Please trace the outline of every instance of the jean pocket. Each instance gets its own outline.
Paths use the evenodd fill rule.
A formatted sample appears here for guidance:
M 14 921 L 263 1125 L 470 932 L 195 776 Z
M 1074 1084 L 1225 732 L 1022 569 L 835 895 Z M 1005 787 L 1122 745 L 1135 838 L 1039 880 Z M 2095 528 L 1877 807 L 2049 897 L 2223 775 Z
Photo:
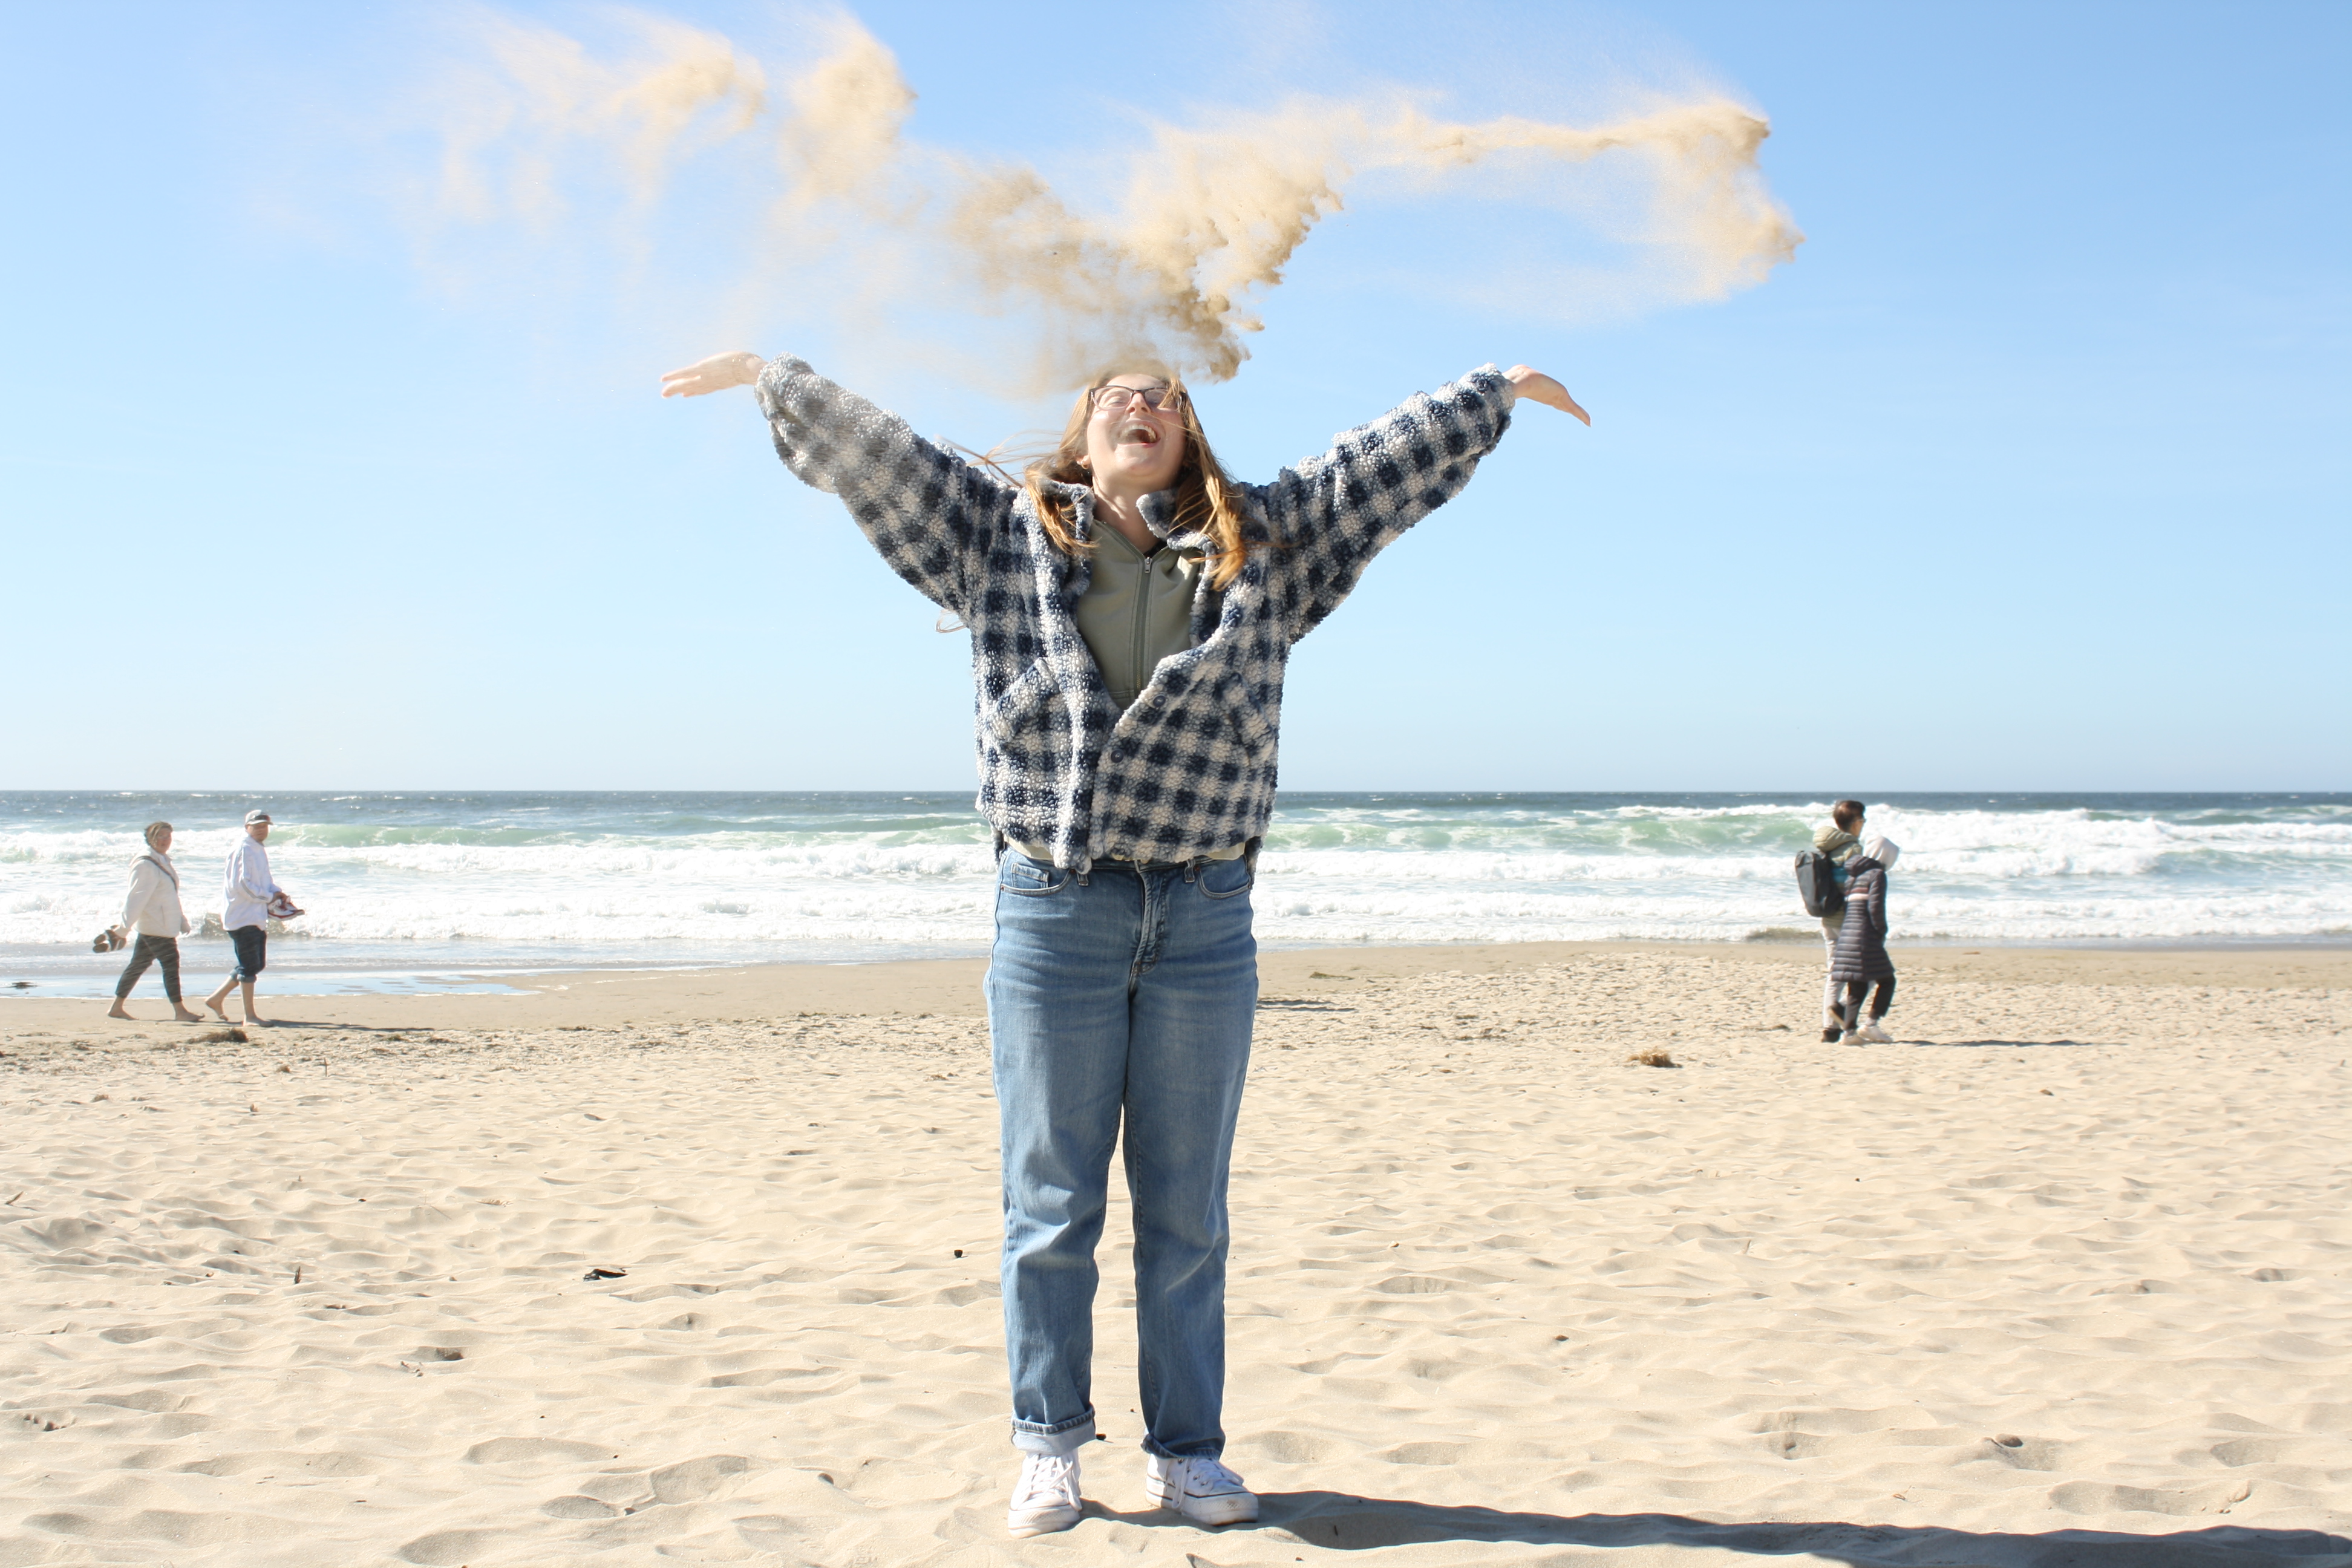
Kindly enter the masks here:
M 1199 874 L 1198 885 L 1203 897 L 1213 900 L 1231 899 L 1247 893 L 1255 884 L 1255 874 L 1248 857 L 1241 856 L 1231 859 L 1207 862 Z
M 1068 883 L 1071 874 L 1066 869 L 1034 859 L 1017 851 L 1008 850 L 999 862 L 999 891 L 1031 898 L 1045 898 L 1058 892 Z

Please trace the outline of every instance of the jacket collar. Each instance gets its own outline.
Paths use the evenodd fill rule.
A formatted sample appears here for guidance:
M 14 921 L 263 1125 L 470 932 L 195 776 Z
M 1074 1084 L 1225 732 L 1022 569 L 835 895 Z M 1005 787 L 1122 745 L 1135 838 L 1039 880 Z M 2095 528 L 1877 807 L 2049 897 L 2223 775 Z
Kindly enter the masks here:
M 1175 520 L 1175 501 L 1171 489 L 1142 497 L 1139 506 L 1148 528 L 1164 542 L 1180 550 L 1206 554 L 1216 553 L 1216 546 L 1213 539 L 1202 530 L 1177 527 Z

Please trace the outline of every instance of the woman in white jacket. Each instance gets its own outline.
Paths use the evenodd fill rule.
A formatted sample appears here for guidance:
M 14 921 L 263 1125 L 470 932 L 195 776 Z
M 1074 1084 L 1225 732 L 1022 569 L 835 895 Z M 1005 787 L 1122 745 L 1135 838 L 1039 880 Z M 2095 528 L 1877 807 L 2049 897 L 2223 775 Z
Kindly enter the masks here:
M 120 978 L 109 1017 L 131 1019 L 123 1004 L 150 965 L 160 965 L 163 986 L 179 1022 L 203 1022 L 203 1015 L 184 1005 L 180 984 L 177 938 L 193 929 L 181 905 L 177 873 L 168 856 L 173 830 L 171 824 L 158 821 L 148 826 L 144 834 L 148 850 L 132 862 L 131 883 L 116 931 L 133 937 L 132 957 Z

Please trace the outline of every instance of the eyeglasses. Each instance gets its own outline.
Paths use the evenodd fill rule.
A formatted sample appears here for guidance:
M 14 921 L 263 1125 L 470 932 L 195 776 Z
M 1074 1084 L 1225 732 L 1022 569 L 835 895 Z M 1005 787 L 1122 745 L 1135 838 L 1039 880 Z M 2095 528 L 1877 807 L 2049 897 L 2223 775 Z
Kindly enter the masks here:
M 1099 412 L 1115 413 L 1124 411 L 1136 400 L 1140 398 L 1152 410 L 1165 412 L 1181 404 L 1183 395 L 1172 385 L 1135 388 L 1114 384 L 1094 388 L 1089 395 L 1094 408 Z

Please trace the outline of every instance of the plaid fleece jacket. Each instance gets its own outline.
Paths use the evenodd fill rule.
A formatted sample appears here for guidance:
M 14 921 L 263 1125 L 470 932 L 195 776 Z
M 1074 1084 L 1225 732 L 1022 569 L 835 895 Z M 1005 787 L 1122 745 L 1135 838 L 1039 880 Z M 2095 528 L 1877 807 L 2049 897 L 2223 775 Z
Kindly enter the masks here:
M 1336 438 L 1332 447 L 1259 485 L 1244 485 L 1247 558 L 1241 574 L 1220 592 L 1200 573 L 1188 651 L 1162 660 L 1137 700 L 1122 713 L 1114 704 L 1076 622 L 1075 605 L 1090 582 L 1090 556 L 1066 556 L 1050 542 L 1022 488 L 920 437 L 904 422 L 785 356 L 768 364 L 756 389 L 781 458 L 804 482 L 837 496 L 894 572 L 971 627 L 976 689 L 980 812 L 1008 840 L 1050 846 L 1055 864 L 1083 870 L 1100 858 L 1168 862 L 1227 849 L 1263 835 L 1276 800 L 1278 722 L 1289 648 L 1347 597 L 1373 555 L 1462 488 L 1509 424 L 1508 382 L 1492 364 Z M 1205 532 L 1172 528 L 1169 496 L 1146 497 L 1141 509 L 1153 533 L 1180 550 L 1216 552 Z M 1086 541 L 1094 530 L 1091 490 L 1070 485 L 1072 533 Z

